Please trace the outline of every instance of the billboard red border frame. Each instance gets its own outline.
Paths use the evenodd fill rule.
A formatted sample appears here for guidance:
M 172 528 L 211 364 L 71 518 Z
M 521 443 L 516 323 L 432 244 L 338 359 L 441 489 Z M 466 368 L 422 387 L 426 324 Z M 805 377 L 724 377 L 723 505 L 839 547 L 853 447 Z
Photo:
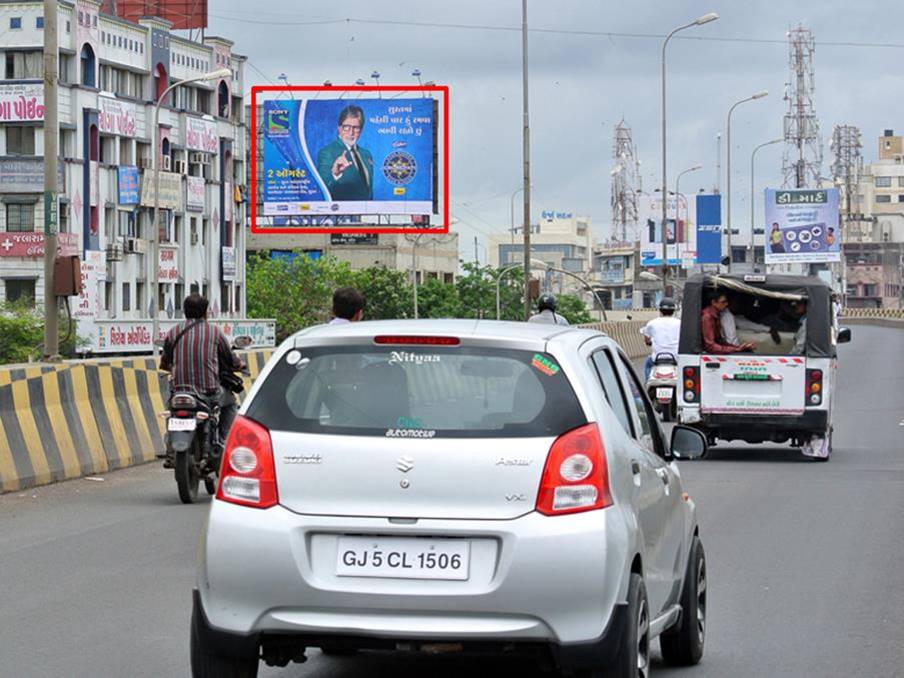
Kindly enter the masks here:
M 256 234 L 316 234 L 321 233 L 374 234 L 385 233 L 389 234 L 406 233 L 448 233 L 450 224 L 449 173 L 449 85 L 391 86 L 356 85 L 342 86 L 337 85 L 301 86 L 256 85 L 251 87 L 251 170 L 250 191 L 251 233 Z M 311 227 L 280 227 L 276 228 L 258 227 L 257 221 L 257 94 L 265 92 L 350 92 L 392 92 L 435 92 L 443 94 L 442 117 L 443 121 L 443 174 L 442 185 L 444 198 L 442 210 L 443 223 L 441 229 L 397 226 L 384 228 L 339 226 L 333 228 Z

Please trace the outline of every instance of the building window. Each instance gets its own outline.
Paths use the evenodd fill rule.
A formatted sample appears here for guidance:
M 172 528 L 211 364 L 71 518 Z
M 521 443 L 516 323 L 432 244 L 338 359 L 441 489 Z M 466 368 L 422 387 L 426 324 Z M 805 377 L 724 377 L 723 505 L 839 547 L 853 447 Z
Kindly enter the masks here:
M 95 68 L 95 57 L 94 52 L 90 45 L 85 44 L 81 51 L 81 85 L 89 87 L 96 87 Z
M 876 203 L 890 203 L 891 201 L 891 196 L 889 195 L 876 195 L 875 198 Z
M 11 17 L 9 23 L 10 29 L 22 29 L 22 17 Z
M 30 51 L 7 52 L 5 56 L 5 79 L 37 79 L 43 77 L 43 57 L 42 52 L 38 50 Z
M 34 203 L 10 203 L 6 205 L 6 228 L 7 232 L 34 232 Z
M 130 311 L 130 283 L 125 281 L 122 285 L 122 305 L 123 311 Z
M 742 247 L 732 247 L 732 263 L 746 263 L 746 248 Z
M 36 29 L 40 29 L 39 30 L 44 28 L 44 17 L 42 16 L 38 16 L 40 17 L 36 17 Z
M 71 23 L 68 19 L 65 23 L 65 29 L 67 34 L 69 34 L 71 31 Z
M 890 187 L 892 183 L 892 177 L 886 176 L 876 176 L 874 180 L 876 187 Z
M 35 127 L 23 126 L 6 126 L 6 155 L 35 155 Z
M 5 293 L 6 301 L 12 303 L 20 303 L 32 307 L 35 305 L 35 287 L 36 281 L 33 279 L 5 279 Z

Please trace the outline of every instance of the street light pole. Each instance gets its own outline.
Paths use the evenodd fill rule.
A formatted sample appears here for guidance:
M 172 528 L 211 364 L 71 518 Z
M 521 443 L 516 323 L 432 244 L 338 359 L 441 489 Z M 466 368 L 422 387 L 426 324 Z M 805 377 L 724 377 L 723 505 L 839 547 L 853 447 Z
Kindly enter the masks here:
M 178 87 L 195 82 L 209 81 L 232 76 L 232 70 L 223 68 L 196 77 L 185 79 L 172 84 L 162 92 L 155 105 L 153 119 L 153 133 L 154 147 L 152 151 L 152 169 L 154 177 L 154 196 L 152 226 L 152 250 L 151 254 L 152 282 L 152 337 L 153 355 L 156 360 L 159 354 L 159 348 L 157 344 L 159 329 L 159 302 L 158 298 L 159 276 L 159 227 L 158 223 L 160 178 L 159 173 L 159 161 L 161 153 L 159 127 L 159 112 L 162 104 L 170 92 Z
M 754 247 L 755 219 L 754 199 L 755 195 L 755 166 L 754 162 L 757 151 L 766 146 L 783 142 L 785 139 L 779 138 L 760 144 L 754 148 L 751 154 L 751 161 L 750 182 L 751 186 L 750 193 L 751 215 L 750 220 L 750 244 L 748 250 L 748 258 L 753 268 L 754 262 L 755 245 Z M 765 247 L 765 226 L 764 224 L 764 249 Z
M 667 168 L 666 103 L 666 48 L 670 39 L 678 32 L 694 26 L 698 26 L 718 19 L 718 13 L 708 13 L 687 24 L 675 28 L 667 35 L 662 45 L 661 70 L 662 147 L 662 183 L 661 187 L 663 203 L 662 208 L 661 234 L 662 244 L 662 273 L 663 295 L 666 289 L 668 273 L 668 265 L 666 237 L 667 219 Z
M 726 164 L 727 178 L 726 182 L 727 204 L 726 218 L 727 220 L 727 240 L 728 260 L 727 271 L 731 271 L 732 254 L 731 245 L 732 228 L 731 223 L 731 117 L 732 113 L 736 107 L 743 103 L 761 98 L 769 95 L 765 89 L 736 102 L 729 108 L 727 119 L 727 159 Z
M 516 194 L 524 190 L 523 187 L 518 187 L 512 194 L 510 201 L 510 221 L 511 225 L 510 229 L 511 233 L 511 245 L 514 245 L 514 234 L 515 230 L 514 223 L 514 199 Z
M 54 290 L 54 265 L 57 247 L 58 167 L 59 120 L 58 115 L 58 0 L 44 0 L 44 44 L 43 49 L 44 71 L 44 177 L 44 344 L 43 357 L 47 360 L 59 360 L 58 303 Z
M 679 189 L 680 185 L 680 179 L 684 174 L 700 170 L 702 166 L 701 164 L 697 164 L 678 173 L 676 180 L 675 190 L 676 206 L 676 221 L 675 230 L 676 248 L 679 241 L 678 234 L 678 230 L 680 218 L 680 198 L 682 197 Z M 689 216 L 689 206 L 687 202 L 687 198 L 685 198 L 686 206 L 686 218 L 685 229 L 687 229 L 687 223 Z M 685 242 L 689 242 L 687 235 L 685 231 Z

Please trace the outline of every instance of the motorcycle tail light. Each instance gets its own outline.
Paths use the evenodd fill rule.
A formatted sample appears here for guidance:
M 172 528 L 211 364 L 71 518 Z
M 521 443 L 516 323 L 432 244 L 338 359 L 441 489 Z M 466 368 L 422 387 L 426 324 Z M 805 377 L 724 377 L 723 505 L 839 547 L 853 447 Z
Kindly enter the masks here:
M 217 490 L 216 499 L 249 507 L 265 509 L 278 504 L 278 495 L 275 474 L 275 466 L 272 443 L 268 430 L 257 422 L 242 416 L 237 416 L 233 424 L 226 442 L 221 471 L 221 480 Z
M 197 408 L 197 401 L 195 397 L 188 394 L 176 393 L 171 400 L 171 407 L 175 408 L 192 409 Z

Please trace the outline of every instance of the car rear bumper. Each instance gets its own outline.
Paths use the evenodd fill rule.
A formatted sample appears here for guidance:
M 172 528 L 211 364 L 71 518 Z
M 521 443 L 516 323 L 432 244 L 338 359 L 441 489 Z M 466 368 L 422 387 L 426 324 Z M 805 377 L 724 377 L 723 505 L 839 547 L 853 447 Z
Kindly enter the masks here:
M 808 434 L 818 435 L 828 430 L 828 411 L 820 409 L 804 410 L 803 415 L 755 415 L 712 413 L 702 413 L 698 426 L 724 440 L 738 439 L 753 443 L 771 441 L 778 442 Z
M 436 654 L 447 653 L 508 655 L 521 657 L 530 656 L 559 669 L 570 671 L 610 665 L 614 660 L 629 623 L 627 604 L 617 604 L 605 628 L 597 638 L 575 643 L 561 643 L 552 641 L 482 640 L 470 637 L 458 639 L 448 636 L 434 637 L 429 634 L 392 638 L 350 633 L 325 633 L 272 631 L 236 632 L 211 625 L 204 608 L 199 591 L 196 587 L 193 591 L 192 631 L 200 640 L 207 652 L 238 659 L 266 656 L 279 648 L 292 648 L 287 656 L 296 656 L 309 647 L 327 647 L 337 649 L 352 649 L 425 652 Z
M 270 638 L 289 638 L 300 644 L 398 648 L 399 644 L 434 642 L 548 648 L 556 662 L 570 665 L 584 657 L 601 657 L 620 630 L 619 606 L 625 599 L 631 553 L 627 524 L 616 507 L 568 516 L 547 517 L 533 512 L 514 520 L 420 520 L 413 524 L 397 524 L 386 519 L 310 516 L 295 514 L 279 506 L 263 511 L 215 501 L 201 548 L 198 592 L 194 598 L 198 623 L 225 647 L 245 650 Z M 335 576 L 337 534 L 393 536 L 433 536 L 470 539 L 472 575 L 467 582 L 385 579 Z

